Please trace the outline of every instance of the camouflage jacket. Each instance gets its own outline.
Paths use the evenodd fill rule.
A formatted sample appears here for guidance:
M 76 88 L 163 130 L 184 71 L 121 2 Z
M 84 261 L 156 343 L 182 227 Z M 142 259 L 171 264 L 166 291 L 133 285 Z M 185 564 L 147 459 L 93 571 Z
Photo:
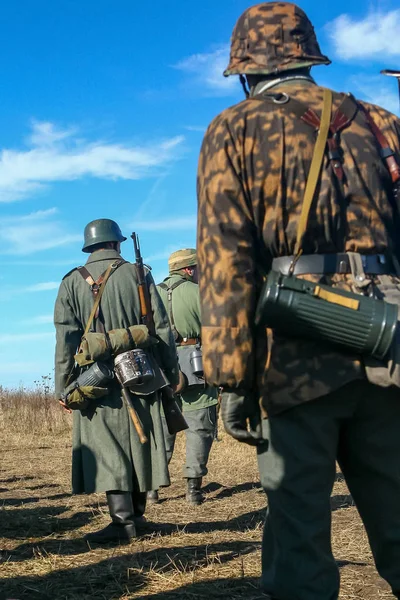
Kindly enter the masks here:
M 286 106 L 273 103 L 270 98 L 261 95 L 246 100 L 226 110 L 214 119 L 206 132 L 199 161 L 198 180 L 198 252 L 202 317 L 203 362 L 207 379 L 211 384 L 256 391 L 265 409 L 271 414 L 297 404 L 326 394 L 354 379 L 365 376 L 363 366 L 357 357 L 349 357 L 310 342 L 271 336 L 268 345 L 267 332 L 254 327 L 254 315 L 259 291 L 273 258 L 293 254 L 304 191 L 315 142 L 315 131 L 288 111 Z M 390 175 L 379 154 L 377 143 L 360 110 L 349 127 L 340 134 L 346 183 L 342 193 L 330 166 L 324 165 L 317 197 L 313 203 L 303 247 L 304 254 L 354 251 L 367 254 L 385 253 L 394 239 L 394 222 L 390 200 L 392 191 Z M 321 114 L 323 89 L 310 82 L 301 83 L 292 81 L 276 86 L 270 92 L 285 92 Z M 381 108 L 364 103 L 394 150 L 399 151 L 400 124 L 396 117 Z M 347 275 L 335 275 L 324 280 L 346 288 Z M 342 101 L 344 95 L 333 93 L 334 110 Z

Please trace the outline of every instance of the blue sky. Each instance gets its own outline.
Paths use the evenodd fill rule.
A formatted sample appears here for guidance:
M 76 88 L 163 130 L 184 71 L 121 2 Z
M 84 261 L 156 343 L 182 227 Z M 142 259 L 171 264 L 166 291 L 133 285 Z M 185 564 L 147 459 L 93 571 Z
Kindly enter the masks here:
M 204 129 L 217 113 L 243 98 L 238 78 L 223 79 L 222 72 L 227 62 L 229 38 L 237 17 L 253 3 L 241 0 L 203 0 L 199 3 L 153 0 L 152 4 L 125 0 L 62 0 L 58 2 L 22 0 L 3 4 L 0 29 L 3 51 L 0 65 L 0 385 L 7 387 L 29 386 L 52 372 L 54 347 L 52 312 L 59 282 L 67 271 L 86 260 L 81 250 L 83 228 L 92 218 L 109 217 L 118 221 L 126 235 L 135 229 L 140 235 L 143 253 L 152 266 L 157 282 L 165 276 L 168 253 L 195 244 L 196 199 L 195 188 L 197 158 Z M 395 0 L 372 2 L 338 1 L 334 5 L 308 0 L 300 4 L 314 23 L 322 50 L 332 59 L 333 65 L 312 70 L 317 82 L 380 104 L 396 113 L 399 107 L 395 81 L 378 74 L 382 68 L 400 67 L 400 10 Z M 128 241 L 122 246 L 125 259 L 132 260 L 132 248 Z

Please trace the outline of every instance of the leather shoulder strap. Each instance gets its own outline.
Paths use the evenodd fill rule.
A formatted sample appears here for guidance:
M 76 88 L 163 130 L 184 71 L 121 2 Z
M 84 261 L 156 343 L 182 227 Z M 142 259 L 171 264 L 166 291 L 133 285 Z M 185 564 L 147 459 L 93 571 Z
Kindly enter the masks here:
M 95 283 L 95 282 L 92 277 L 88 270 L 84 266 L 80 266 L 76 268 L 79 273 L 86 282 L 92 287 Z
M 348 92 L 343 98 L 341 103 L 333 115 L 329 127 L 330 136 L 328 136 L 328 158 L 334 173 L 341 183 L 345 180 L 345 176 L 342 164 L 342 151 L 340 147 L 339 133 L 344 129 L 349 126 L 359 109 L 358 103 L 352 95 Z M 294 114 L 297 118 L 318 131 L 320 126 L 321 119 L 315 112 L 303 102 L 282 93 L 275 94 L 270 94 L 261 95 L 274 102 Z
M 80 266 L 76 268 L 82 277 L 88 284 L 91 288 L 92 294 L 96 297 L 99 291 L 101 285 L 107 272 L 107 270 L 102 273 L 95 281 L 85 266 Z M 117 264 L 114 270 L 127 261 L 121 258 L 114 262 L 113 264 Z
M 380 149 L 380 155 L 383 161 L 385 162 L 391 176 L 392 182 L 395 186 L 400 180 L 400 167 L 397 161 L 395 152 L 392 150 L 386 137 L 373 118 L 370 112 L 359 102 L 359 106 L 365 117 L 367 122 L 379 145 Z
M 100 285 L 96 294 L 94 294 L 95 300 L 83 335 L 85 336 L 89 331 L 93 321 L 99 308 L 101 299 L 107 282 L 112 273 L 115 272 L 118 267 L 125 262 L 127 262 L 122 259 L 118 259 L 109 265 L 107 269 L 101 277 L 102 279 Z
M 173 312 L 172 297 L 172 292 L 183 283 L 185 283 L 186 279 L 180 279 L 175 282 L 170 286 L 163 282 L 159 285 L 163 290 L 167 291 L 168 305 L 168 315 L 170 322 L 175 341 L 181 340 L 181 336 L 177 330 L 175 324 Z

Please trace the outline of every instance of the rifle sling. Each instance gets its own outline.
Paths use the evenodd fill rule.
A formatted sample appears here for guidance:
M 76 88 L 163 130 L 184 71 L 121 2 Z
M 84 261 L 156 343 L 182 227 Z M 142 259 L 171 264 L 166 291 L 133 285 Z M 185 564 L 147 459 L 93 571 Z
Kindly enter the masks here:
M 296 242 L 294 253 L 295 257 L 299 256 L 301 252 L 301 246 L 308 223 L 308 219 L 315 192 L 319 179 L 331 121 L 332 101 L 332 92 L 328 89 L 324 89 L 323 106 L 318 134 L 314 150 L 309 174 L 307 179 L 303 202 L 297 231 Z

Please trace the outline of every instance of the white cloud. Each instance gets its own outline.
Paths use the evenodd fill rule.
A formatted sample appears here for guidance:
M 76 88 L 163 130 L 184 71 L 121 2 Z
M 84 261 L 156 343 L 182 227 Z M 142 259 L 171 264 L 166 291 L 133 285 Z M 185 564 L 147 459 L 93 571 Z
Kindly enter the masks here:
M 37 293 L 58 290 L 61 282 L 55 282 L 50 281 L 46 282 L 42 282 L 26 286 L 12 286 L 12 285 L 0 287 L 0 301 L 4 301 L 11 300 L 16 296 L 23 294 L 30 293 Z
M 222 75 L 227 66 L 229 61 L 229 44 L 224 44 L 216 47 L 216 49 L 207 53 L 200 53 L 189 56 L 178 62 L 174 67 L 188 75 L 189 84 L 202 88 L 203 92 L 207 95 L 223 96 L 235 94 L 239 90 L 237 77 L 233 76 L 227 78 Z
M 393 59 L 400 57 L 400 8 L 386 13 L 380 12 L 372 12 L 362 20 L 356 20 L 346 14 L 341 15 L 326 26 L 329 35 L 333 43 L 338 57 L 345 60 L 354 59 L 379 59 L 379 61 Z
M 165 219 L 141 221 L 136 221 L 129 226 L 134 227 L 136 231 L 140 232 L 143 231 L 166 231 L 170 230 L 173 231 L 187 229 L 194 229 L 196 226 L 197 219 L 196 215 Z
M 65 230 L 65 226 L 57 217 L 57 209 L 52 208 L 47 210 L 33 212 L 29 214 L 2 218 L 2 226 L 0 230 L 0 254 L 25 255 L 40 251 L 81 241 L 82 235 L 74 234 L 70 233 Z
M 32 132 L 27 139 L 27 144 L 31 146 L 43 147 L 52 145 L 74 135 L 76 132 L 76 128 L 69 128 L 65 130 L 57 129 L 56 125 L 50 122 L 42 122 L 33 120 L 32 125 Z
M 60 284 L 60 282 L 55 282 L 49 281 L 51 282 L 43 282 L 31 285 L 26 287 L 24 291 L 29 293 L 30 292 L 38 292 L 54 290 L 59 288 Z
M 103 141 L 89 142 L 78 137 L 74 128 L 60 129 L 50 122 L 33 122 L 32 131 L 27 140 L 30 147 L 28 150 L 19 150 L 3 149 L 0 153 L 0 202 L 9 202 L 21 199 L 44 189 L 47 185 L 59 181 L 70 181 L 86 177 L 115 180 L 119 179 L 132 180 L 139 179 L 157 173 L 159 169 L 179 157 L 184 136 L 179 136 L 162 141 L 146 143 L 141 145 L 108 143 Z

